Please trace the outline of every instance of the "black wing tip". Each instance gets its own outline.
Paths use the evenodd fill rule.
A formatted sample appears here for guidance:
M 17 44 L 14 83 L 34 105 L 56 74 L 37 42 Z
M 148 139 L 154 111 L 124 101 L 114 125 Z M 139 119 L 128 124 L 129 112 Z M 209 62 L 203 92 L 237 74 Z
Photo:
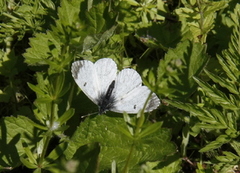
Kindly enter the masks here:
M 71 71 L 72 73 L 73 78 L 76 79 L 78 78 L 78 75 L 79 69 L 84 65 L 80 62 L 82 61 L 76 61 L 72 63 Z

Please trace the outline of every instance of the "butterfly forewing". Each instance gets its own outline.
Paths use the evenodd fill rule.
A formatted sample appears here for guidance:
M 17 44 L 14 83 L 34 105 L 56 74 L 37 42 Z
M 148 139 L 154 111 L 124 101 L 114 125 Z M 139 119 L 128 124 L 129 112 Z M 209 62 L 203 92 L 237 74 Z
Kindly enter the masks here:
M 99 88 L 96 82 L 97 78 L 95 68 L 94 70 L 94 65 L 92 62 L 85 60 L 80 60 L 82 61 L 77 61 L 72 64 L 72 70 L 71 68 L 73 78 L 77 84 L 86 95 L 96 104 L 97 104 L 97 100 L 99 96 L 98 93 Z
M 131 91 L 137 87 L 142 85 L 142 80 L 140 76 L 135 70 L 131 69 L 124 69 L 118 73 L 115 83 L 116 83 L 115 86 L 113 93 L 114 96 L 119 100 L 118 98 L 120 98 L 124 97 Z
M 99 96 L 106 93 L 109 87 L 113 80 L 115 80 L 117 72 L 117 68 L 116 64 L 112 59 L 108 58 L 103 58 L 95 62 L 94 67 L 95 68 L 97 77 L 96 76 L 97 80 L 98 81 L 94 81 L 97 83 L 99 90 Z

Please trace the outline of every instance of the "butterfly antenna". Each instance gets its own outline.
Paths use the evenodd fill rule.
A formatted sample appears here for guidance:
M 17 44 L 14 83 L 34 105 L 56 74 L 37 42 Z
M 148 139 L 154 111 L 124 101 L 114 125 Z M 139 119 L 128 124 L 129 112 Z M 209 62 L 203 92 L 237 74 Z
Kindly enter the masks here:
M 81 118 L 85 118 L 92 115 L 97 114 L 98 114 L 98 112 L 94 112 L 90 114 L 88 114 L 81 116 Z

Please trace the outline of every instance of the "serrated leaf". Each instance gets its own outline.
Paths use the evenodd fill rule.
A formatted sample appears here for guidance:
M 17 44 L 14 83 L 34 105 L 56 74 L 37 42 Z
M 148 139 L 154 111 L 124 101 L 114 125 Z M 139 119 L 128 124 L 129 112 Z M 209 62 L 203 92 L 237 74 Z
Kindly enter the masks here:
M 76 0 L 71 1 L 63 0 L 61 1 L 61 5 L 58 9 L 58 15 L 62 25 L 67 26 L 73 26 L 79 17 L 80 8 L 81 0 L 76 1 Z
M 105 25 L 105 21 L 103 17 L 105 9 L 106 9 L 106 3 L 100 3 L 97 5 L 92 7 L 89 12 L 86 12 L 85 17 L 87 21 L 88 25 L 88 26 L 87 30 L 90 35 L 93 34 L 95 34 L 100 33 Z
M 235 70 L 236 72 L 237 67 L 236 69 L 235 65 L 229 65 L 221 56 L 217 55 L 218 60 L 221 65 L 223 69 L 226 73 L 226 74 L 232 81 L 236 81 L 238 80 L 237 73 L 234 73 Z M 231 64 L 233 63 L 232 61 Z
M 215 82 L 222 86 L 223 87 L 227 88 L 229 91 L 235 94 L 239 94 L 239 91 L 238 91 L 236 86 L 232 83 L 229 81 L 227 81 L 227 80 L 220 77 L 212 73 L 205 69 L 206 70 L 204 70 L 207 75 Z
M 222 106 L 223 108 L 228 109 L 237 110 L 239 109 L 238 106 L 234 105 L 235 104 L 231 102 L 225 94 L 226 93 L 221 92 L 221 91 L 214 87 L 209 85 L 208 83 L 201 81 L 201 80 L 194 77 L 194 79 L 202 88 L 211 99 L 217 104 Z
M 225 135 L 220 135 L 216 140 L 211 142 L 208 144 L 203 148 L 198 151 L 201 152 L 206 152 L 211 150 L 216 149 L 220 147 L 224 144 L 230 142 L 232 140 L 229 136 Z
M 52 54 L 50 49 L 57 49 L 58 52 L 61 52 L 61 43 L 59 39 L 60 38 L 56 38 L 49 32 L 46 34 L 40 33 L 36 34 L 34 38 L 30 38 L 30 43 L 29 43 L 31 47 L 26 50 L 26 53 L 23 54 L 25 58 L 25 62 L 30 65 L 46 65 L 48 64 L 47 61 L 48 60 L 52 58 Z
M 101 149 L 100 156 L 101 160 L 100 161 L 101 169 L 109 169 L 111 164 L 114 159 L 117 164 L 119 170 L 122 170 L 125 164 L 125 161 L 134 142 L 134 149 L 132 154 L 134 155 L 131 160 L 129 164 L 129 170 L 138 165 L 136 164 L 152 160 L 157 160 L 171 153 L 175 153 L 175 147 L 170 141 L 170 134 L 168 130 L 164 129 L 160 129 L 150 135 L 146 136 L 136 141 L 119 131 L 119 129 L 123 128 L 127 128 L 125 121 L 121 118 L 113 117 L 109 117 L 103 115 L 92 118 L 88 118 L 83 121 L 72 138 L 67 149 L 65 153 L 68 159 L 72 157 L 78 148 L 89 143 L 93 143 L 97 142 L 100 143 Z
M 166 100 L 163 101 L 167 103 L 168 103 L 180 109 L 182 109 L 186 111 L 191 113 L 192 115 L 197 117 L 198 118 L 202 121 L 208 123 L 215 123 L 216 121 L 216 120 L 209 111 L 204 108 L 198 106 L 193 104 L 186 103 L 174 101 Z
M 204 129 L 212 130 L 216 129 L 214 130 L 219 129 L 226 129 L 226 126 L 222 125 L 221 123 L 215 122 L 216 123 L 207 124 L 203 124 L 199 123 L 195 125 L 197 125 L 197 127 Z
M 159 85 L 158 89 L 158 93 L 162 93 L 165 95 L 167 94 L 168 97 L 174 97 L 181 100 L 185 100 L 196 90 L 197 86 L 192 77 L 199 75 L 205 66 L 208 61 L 208 57 L 205 52 L 205 46 L 200 44 L 189 42 L 191 41 L 186 41 L 181 43 L 174 49 L 169 49 L 163 60 L 160 63 L 158 71 L 158 81 Z M 168 92 L 169 88 L 170 88 L 174 91 Z

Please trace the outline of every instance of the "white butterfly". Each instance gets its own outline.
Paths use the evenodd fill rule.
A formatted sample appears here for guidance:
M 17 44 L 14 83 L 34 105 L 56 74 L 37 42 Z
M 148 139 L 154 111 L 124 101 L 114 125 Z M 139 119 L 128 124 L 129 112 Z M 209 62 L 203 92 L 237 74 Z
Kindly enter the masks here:
M 111 111 L 120 113 L 127 112 L 125 113 L 135 114 L 139 112 L 139 110 L 143 109 L 144 105 L 148 98 L 151 92 L 146 86 L 142 86 L 142 80 L 138 72 L 133 69 L 124 69 L 117 74 L 117 65 L 112 59 L 108 58 L 103 58 L 93 63 L 87 60 L 82 60 L 74 62 L 71 69 L 72 75 L 74 79 L 77 84 L 81 89 L 95 104 L 99 106 L 99 115 L 107 111 Z M 151 97 L 148 102 L 144 111 L 149 112 L 155 109 L 160 105 L 160 101 L 156 94 L 152 93 Z

